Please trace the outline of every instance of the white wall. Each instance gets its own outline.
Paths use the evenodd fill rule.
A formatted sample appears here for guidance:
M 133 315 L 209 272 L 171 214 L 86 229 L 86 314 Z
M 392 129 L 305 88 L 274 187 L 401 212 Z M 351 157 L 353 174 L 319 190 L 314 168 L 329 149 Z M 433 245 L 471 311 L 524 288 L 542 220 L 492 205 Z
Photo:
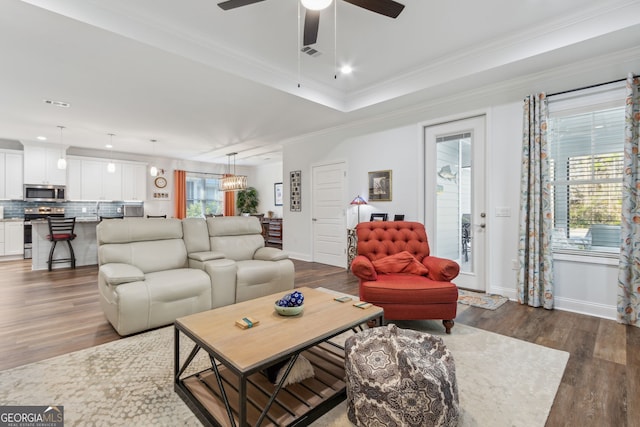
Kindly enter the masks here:
M 358 193 L 367 199 L 367 171 L 393 170 L 393 200 L 361 208 L 361 218 L 366 219 L 371 211 L 405 214 L 407 219 L 424 222 L 424 172 L 422 130 L 424 126 L 484 114 L 487 118 L 486 174 L 487 190 L 487 292 L 516 297 L 517 272 L 513 269 L 512 260 L 517 260 L 522 126 L 522 100 L 527 94 L 542 91 L 549 93 L 625 77 L 629 71 L 640 72 L 640 58 L 633 59 L 622 53 L 572 64 L 565 64 L 543 74 L 525 75 L 517 81 L 507 81 L 491 87 L 468 88 L 469 82 L 461 82 L 460 95 L 443 99 L 428 99 L 411 109 L 344 127 L 302 137 L 284 144 L 283 168 L 285 177 L 292 170 L 302 170 L 302 212 L 289 212 L 286 198 L 284 209 L 284 248 L 295 258 L 312 261 L 310 177 L 312 165 L 338 160 L 346 161 L 349 199 L 344 200 L 348 226 L 355 224 L 355 208 L 348 204 Z M 555 262 L 556 307 L 615 319 L 616 277 L 615 266 L 585 257 L 566 259 L 558 257 Z M 510 216 L 495 217 L 497 207 L 510 209 Z M 285 195 L 290 190 L 285 179 Z
M 265 213 L 265 217 L 269 210 L 273 212 L 273 216 L 281 219 L 283 211 L 283 206 L 275 206 L 274 193 L 274 184 L 283 182 L 282 162 L 253 167 L 248 176 L 249 185 L 257 189 L 259 197 L 258 213 Z

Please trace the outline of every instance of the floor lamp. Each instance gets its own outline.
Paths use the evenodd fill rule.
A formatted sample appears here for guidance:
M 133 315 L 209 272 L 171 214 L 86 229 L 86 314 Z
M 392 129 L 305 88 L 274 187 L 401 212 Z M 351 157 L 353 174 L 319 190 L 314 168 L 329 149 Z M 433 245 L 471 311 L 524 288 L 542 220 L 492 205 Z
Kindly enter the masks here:
M 360 219 L 360 205 L 366 205 L 367 203 L 363 198 L 358 195 L 357 197 L 352 200 L 350 204 L 353 205 L 357 205 L 357 215 L 358 217 L 357 222 L 359 225 Z

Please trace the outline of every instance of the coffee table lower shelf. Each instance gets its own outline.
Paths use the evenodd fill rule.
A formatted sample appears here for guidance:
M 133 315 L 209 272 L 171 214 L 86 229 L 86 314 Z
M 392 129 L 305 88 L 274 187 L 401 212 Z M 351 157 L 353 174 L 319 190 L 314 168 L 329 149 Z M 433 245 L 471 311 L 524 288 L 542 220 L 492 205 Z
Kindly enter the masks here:
M 325 342 L 302 352 L 301 355 L 310 361 L 315 371 L 314 377 L 281 389 L 261 425 L 266 426 L 306 426 L 334 407 L 346 398 L 346 391 L 344 363 L 344 351 L 340 348 Z M 175 390 L 205 425 L 231 426 L 215 375 L 211 368 L 180 380 L 175 386 Z M 261 371 L 247 377 L 247 419 L 250 425 L 254 426 L 275 388 Z M 236 425 L 238 425 L 239 377 L 220 364 L 218 368 L 223 381 L 223 386 L 231 405 Z

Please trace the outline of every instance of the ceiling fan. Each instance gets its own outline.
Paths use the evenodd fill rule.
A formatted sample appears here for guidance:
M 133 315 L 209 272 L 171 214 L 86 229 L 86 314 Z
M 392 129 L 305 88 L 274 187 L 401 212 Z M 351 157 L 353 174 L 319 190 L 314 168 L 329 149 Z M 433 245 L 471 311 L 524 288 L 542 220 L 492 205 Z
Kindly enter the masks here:
M 392 0 L 343 0 L 343 1 L 379 14 L 395 19 L 404 9 L 404 5 Z M 303 45 L 308 46 L 316 43 L 317 39 L 319 24 L 320 10 L 314 10 L 306 8 L 305 17 L 303 39 Z M 237 8 L 260 2 L 265 0 L 227 0 L 217 4 L 224 10 L 228 10 Z

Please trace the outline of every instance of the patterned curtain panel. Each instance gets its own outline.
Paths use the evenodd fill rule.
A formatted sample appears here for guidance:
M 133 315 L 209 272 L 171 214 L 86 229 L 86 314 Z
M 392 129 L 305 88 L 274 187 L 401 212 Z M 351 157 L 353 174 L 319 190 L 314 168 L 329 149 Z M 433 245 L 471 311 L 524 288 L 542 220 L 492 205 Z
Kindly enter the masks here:
M 551 242 L 552 226 L 551 200 L 549 178 L 549 158 L 547 138 L 547 129 L 548 113 L 546 96 L 543 94 L 531 95 L 524 100 L 523 135 L 519 231 L 519 269 L 517 294 L 520 303 L 536 307 L 553 308 L 553 282 Z
M 624 166 L 621 234 L 622 240 L 619 267 L 617 304 L 618 321 L 625 324 L 640 326 L 639 318 L 640 306 L 640 179 L 639 171 L 640 119 L 640 79 L 629 74 L 626 85 L 627 89 L 625 116 Z

